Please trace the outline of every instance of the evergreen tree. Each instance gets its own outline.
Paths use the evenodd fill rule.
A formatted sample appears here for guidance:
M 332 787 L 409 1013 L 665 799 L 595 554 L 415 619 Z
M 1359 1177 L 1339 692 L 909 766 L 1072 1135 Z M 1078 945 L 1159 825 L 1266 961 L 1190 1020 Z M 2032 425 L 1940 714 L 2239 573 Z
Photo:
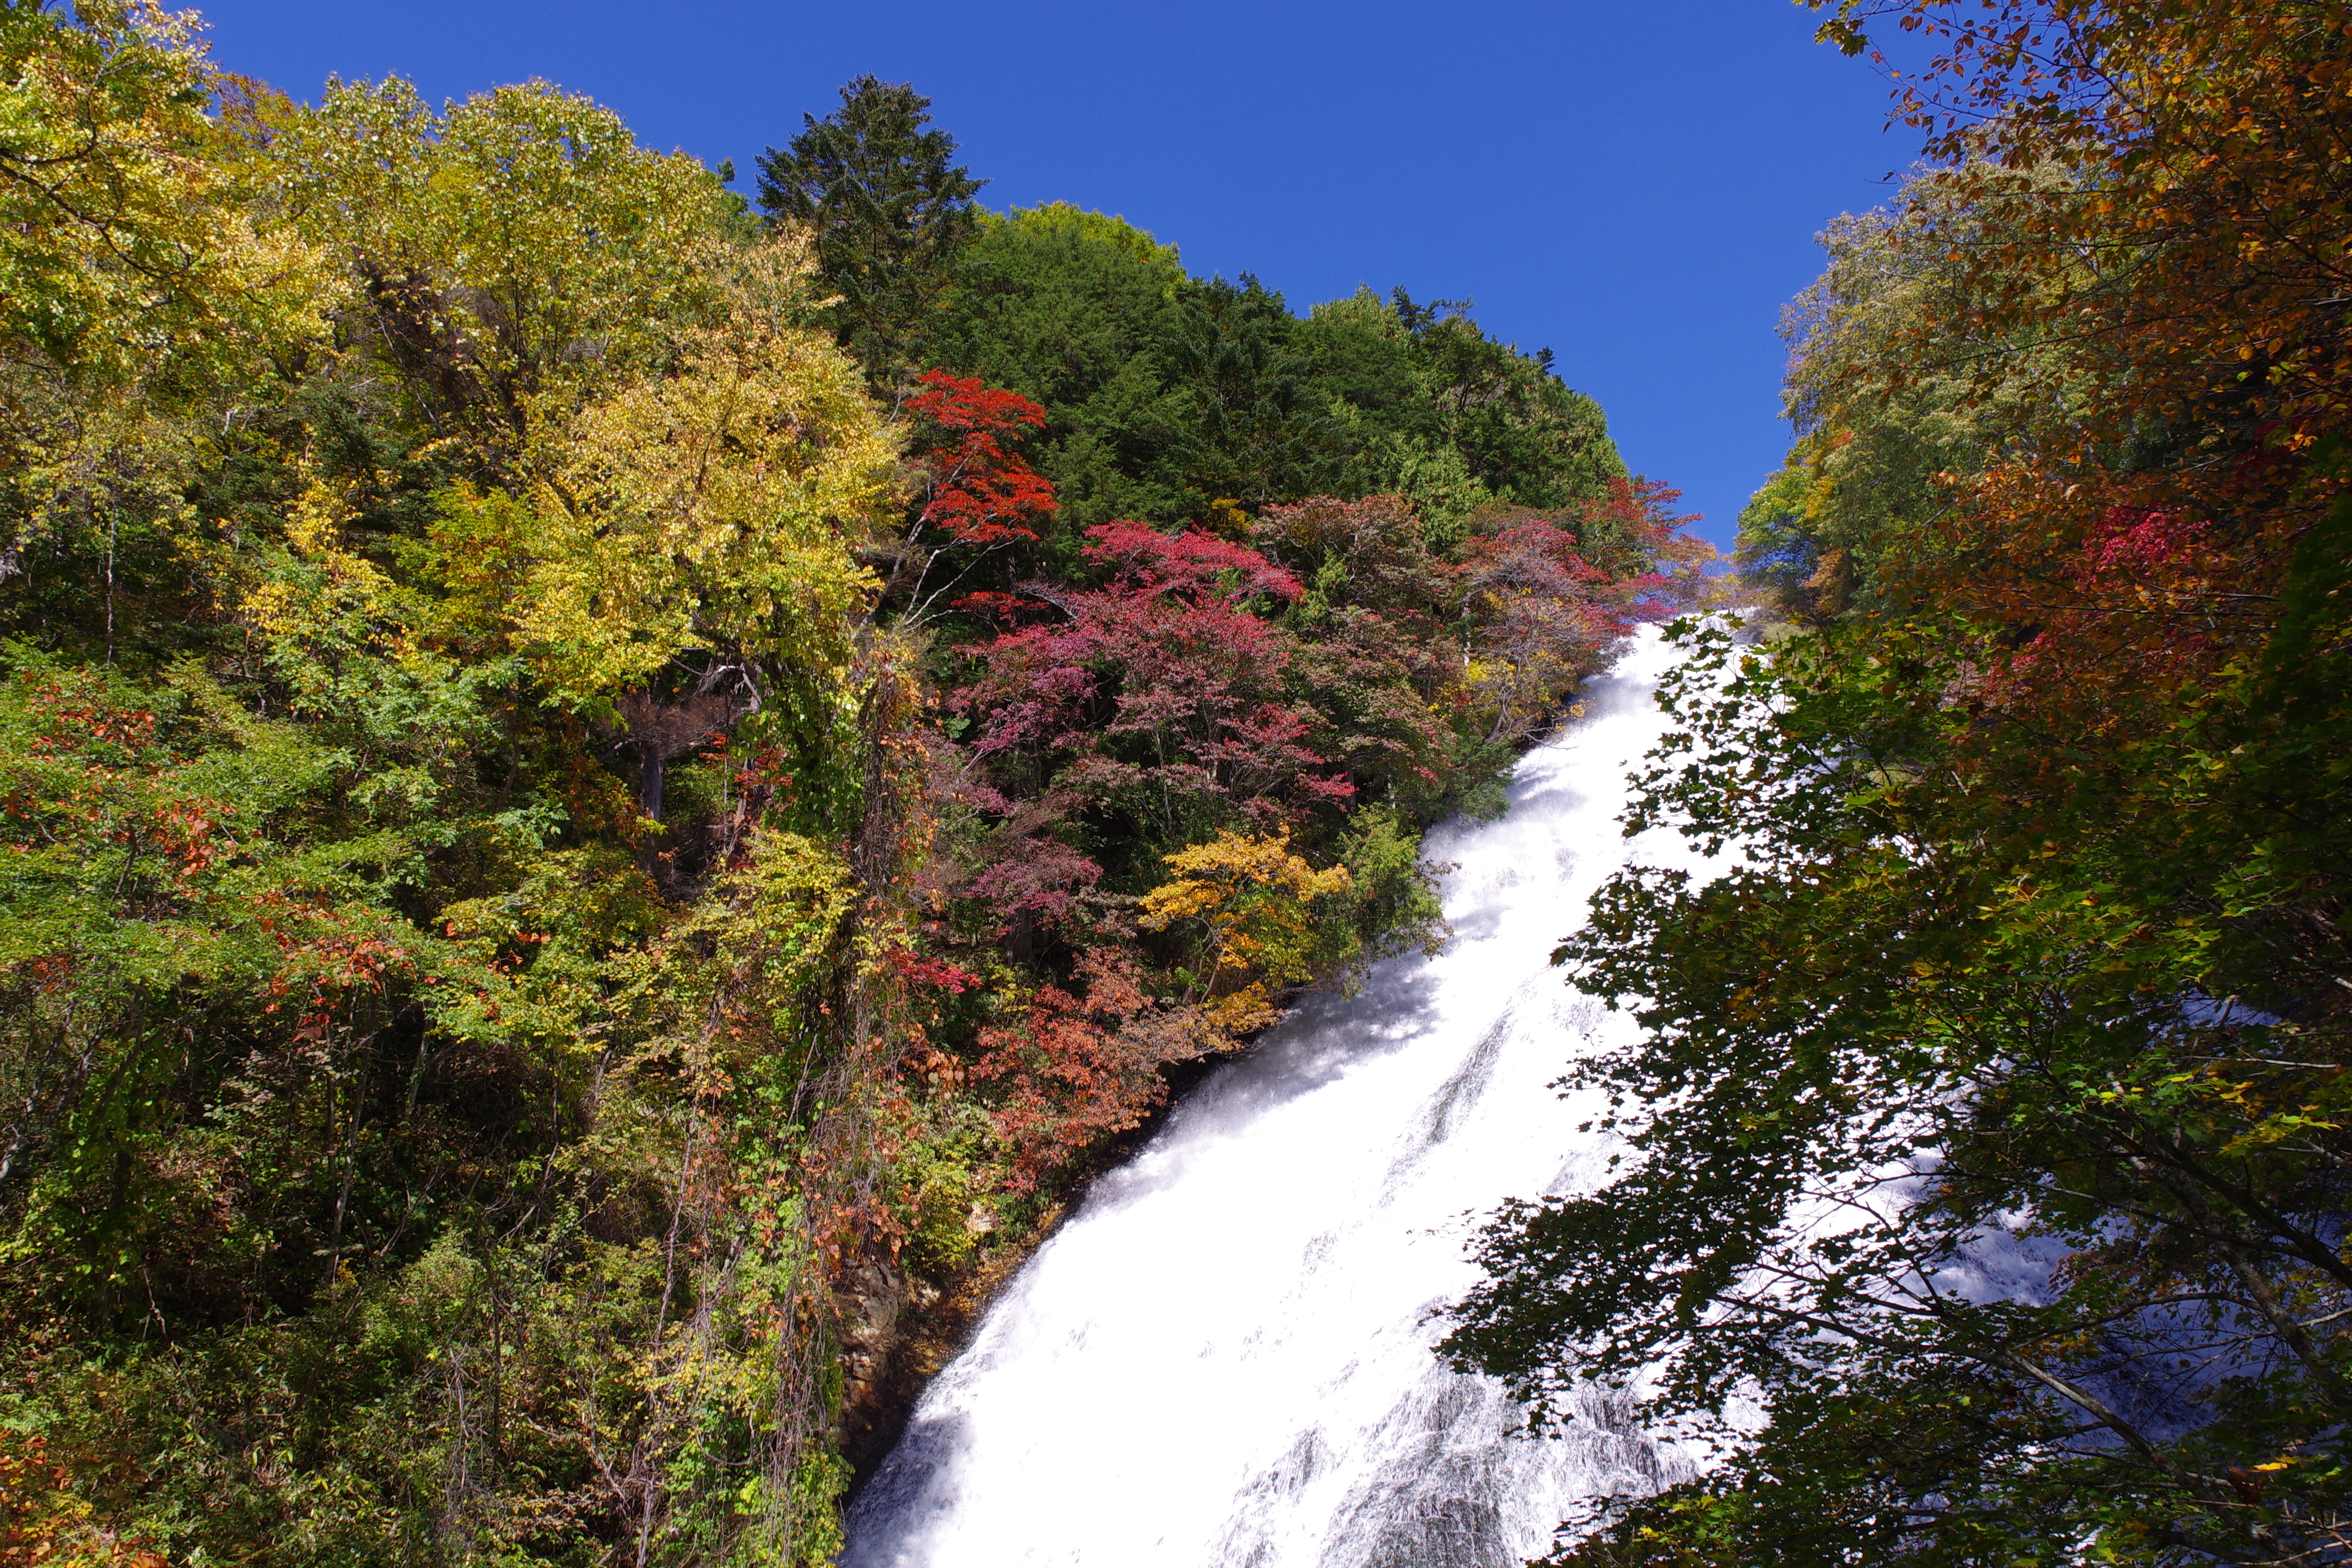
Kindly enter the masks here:
M 877 386 L 892 385 L 915 369 L 951 276 L 952 261 L 977 227 L 974 196 L 985 183 L 952 162 L 957 143 L 944 130 L 925 130 L 930 100 L 906 84 L 887 84 L 869 73 L 841 89 L 842 109 L 823 121 L 804 114 L 805 130 L 782 150 L 769 148 L 760 159 L 759 204 L 773 221 L 805 224 L 814 231 L 819 271 L 839 300 L 830 314 L 840 341 L 860 359 Z

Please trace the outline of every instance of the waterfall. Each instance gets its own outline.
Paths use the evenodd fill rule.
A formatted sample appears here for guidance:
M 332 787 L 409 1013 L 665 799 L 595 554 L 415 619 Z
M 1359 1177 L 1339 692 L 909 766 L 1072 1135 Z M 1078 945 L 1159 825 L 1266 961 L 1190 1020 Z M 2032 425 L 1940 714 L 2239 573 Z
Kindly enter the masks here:
M 1622 1397 L 1591 1390 L 1565 1436 L 1531 1439 L 1496 1383 L 1448 1371 L 1430 1352 L 1443 1330 L 1429 1318 L 1475 1280 L 1464 1249 L 1479 1216 L 1502 1200 L 1591 1185 L 1610 1152 L 1601 1134 L 1578 1131 L 1596 1105 L 1550 1089 L 1567 1058 L 1622 1038 L 1628 1021 L 1568 989 L 1547 955 L 1629 851 L 1617 825 L 1631 775 L 1664 729 L 1654 689 L 1678 654 L 1645 629 L 1611 672 L 1587 688 L 1582 715 L 1518 763 L 1502 818 L 1433 833 L 1430 858 L 1455 863 L 1444 889 L 1454 939 L 1443 956 L 1390 962 L 1353 998 L 1319 998 L 1191 1094 L 1140 1153 L 1097 1183 L 1080 1210 L 1029 1262 L 919 1404 L 904 1438 L 854 1502 L 842 1568 L 1489 1568 L 1539 1554 L 1580 1497 L 1653 1489 L 1688 1471 L 1688 1460 L 1630 1426 Z M 1680 858 L 1678 840 L 1637 846 L 1653 861 Z

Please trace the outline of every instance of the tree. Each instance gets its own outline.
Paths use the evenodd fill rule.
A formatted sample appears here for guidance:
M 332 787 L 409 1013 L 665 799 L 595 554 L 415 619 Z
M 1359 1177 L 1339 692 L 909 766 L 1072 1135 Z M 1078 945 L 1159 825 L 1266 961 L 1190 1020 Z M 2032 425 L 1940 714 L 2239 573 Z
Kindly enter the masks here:
M 1606 432 L 1606 420 L 1595 401 L 1569 388 L 1557 375 L 1549 348 L 1529 355 L 1485 334 L 1462 309 L 1433 311 L 1416 309 L 1400 289 L 1396 307 L 1411 327 L 1428 411 L 1423 417 L 1429 436 L 1461 453 L 1469 473 L 1502 501 L 1546 509 L 1563 507 L 1597 496 L 1606 481 L 1625 477 L 1625 468 Z
M 1738 843 L 1740 858 L 1711 883 L 1662 871 L 1620 877 L 1562 954 L 1592 993 L 1631 999 L 1650 1036 L 1573 1076 L 1611 1094 L 1624 1161 L 1601 1189 L 1510 1207 L 1485 1238 L 1488 1280 L 1465 1303 L 1452 1348 L 1543 1400 L 1577 1377 L 1654 1371 L 1652 1418 L 1694 1422 L 1725 1446 L 1726 1468 L 1681 1495 L 1630 1510 L 1578 1561 L 1668 1563 L 1717 1531 L 1733 1561 L 1838 1562 L 1865 1549 L 1952 1563 L 2051 1554 L 2089 1536 L 2125 1561 L 2283 1561 L 2343 1536 L 2344 1500 L 2332 1447 L 2351 1350 L 2333 1325 L 2352 1279 L 2311 1218 L 2341 1210 L 2341 1009 L 2326 995 L 2328 941 L 2293 933 L 2289 900 L 2325 900 L 2346 846 L 2336 823 L 2257 805 L 2283 783 L 2272 763 L 2198 772 L 2212 717 L 2134 735 L 2127 755 L 2063 759 L 1986 743 L 1984 710 L 1949 702 L 1958 654 L 1921 625 L 1782 643 L 1769 668 L 1713 633 L 1712 652 L 1668 693 L 1693 744 L 1683 761 L 1654 774 L 1628 829 L 1677 822 L 1704 847 Z M 1724 1405 L 1734 1394 L 1761 1403 L 1761 1432 Z M 1898 1458 L 1875 1436 L 1893 1424 L 1913 1436 Z M 2291 841 L 2292 881 L 2268 864 Z
M 1052 204 L 986 219 L 961 261 L 938 363 L 1034 398 L 1047 410 L 1034 460 L 1063 497 L 1066 532 L 1049 536 L 1048 555 L 1066 570 L 1078 552 L 1084 528 L 1119 519 L 1205 523 L 1220 505 L 1294 504 L 1314 495 L 1405 494 L 1415 511 L 1455 541 L 1465 517 L 1497 500 L 1547 507 L 1580 503 L 1625 473 L 1595 404 L 1560 384 L 1548 360 L 1493 341 L 1460 313 L 1360 295 L 1316 306 L 1304 321 L 1255 280 L 1194 279 L 1183 272 L 1177 252 L 1120 219 Z
M 798 241 L 787 236 L 740 258 L 740 275 L 720 284 L 723 325 L 680 330 L 665 370 L 616 387 L 544 435 L 525 458 L 523 494 L 455 488 L 430 535 L 443 570 L 464 581 L 463 612 L 478 628 L 494 629 L 533 668 L 553 699 L 583 715 L 625 718 L 644 763 L 643 804 L 658 817 L 664 764 L 745 714 L 763 711 L 769 731 L 791 737 L 804 780 L 816 779 L 846 694 L 852 634 L 877 584 L 854 555 L 897 496 L 893 447 L 846 356 L 792 319 L 807 262 Z
M 1462 711 L 1459 567 L 1425 548 L 1425 524 L 1396 496 L 1377 496 L 1353 501 L 1315 497 L 1297 505 L 1265 507 L 1251 527 L 1250 542 L 1293 574 L 1307 591 L 1284 616 L 1299 641 L 1292 678 L 1326 720 L 1323 745 L 1366 801 L 1380 801 L 1420 817 L 1433 818 L 1456 803 L 1464 779 L 1454 722 Z
M 109 489 L 67 489 L 74 525 L 23 534 L 0 677 L 0 1328 L 12 1370 L 5 1420 L 41 1432 L 65 1477 L 31 1532 L 182 1558 L 247 1554 L 379 1563 L 488 1556 L 676 1560 L 742 1543 L 803 1563 L 830 1552 L 839 1465 L 820 1419 L 840 1254 L 892 1227 L 869 1194 L 881 1062 L 833 1020 L 877 1005 L 852 941 L 886 948 L 908 703 L 854 647 L 868 588 L 854 552 L 896 500 L 896 446 L 850 360 L 806 326 L 797 242 L 751 245 L 707 170 L 641 150 L 606 110 L 538 85 L 426 111 L 402 83 L 335 85 L 314 111 L 211 76 L 184 22 L 100 6 L 9 6 L 8 143 L 58 185 L 13 181 L 11 311 L 88 329 L 44 345 L 12 338 L 10 380 L 100 443 Z M 673 865 L 656 855 L 615 752 L 667 745 L 683 708 L 703 758 L 669 773 Z M 727 667 L 752 672 L 761 713 L 673 700 Z M 33 209 L 60 195 L 97 224 L 50 233 Z M 729 1008 L 765 1027 L 748 1058 L 730 1055 Z
M 642 147 L 609 110 L 536 80 L 432 107 L 404 80 L 331 82 L 314 108 L 211 68 L 193 17 L 93 0 L 0 9 L 0 1546 L 98 1563 L 822 1564 L 840 1551 L 839 1499 L 888 1420 L 899 1304 L 955 1298 L 1042 1226 L 1102 1150 L 1166 1094 L 1171 1066 L 1234 1047 L 1298 991 L 1442 933 L 1419 830 L 1507 759 L 1505 747 L 1463 755 L 1461 540 L 1392 497 L 1353 498 L 1370 445 L 1291 352 L 1302 324 L 1265 290 L 1201 283 L 1129 225 L 1063 207 L 987 219 L 910 92 L 867 82 L 782 159 L 831 217 L 757 228 L 709 169 Z M 828 289 L 893 399 L 893 412 L 821 319 Z M 1402 317 L 1381 316 L 1381 351 L 1416 363 Z M 853 285 L 820 275 L 828 238 Z
M 914 455 L 923 472 L 922 492 L 915 500 L 905 535 L 890 551 L 891 577 L 887 588 L 900 626 L 921 626 L 943 599 L 968 582 L 982 556 L 1024 543 L 1034 544 L 1061 507 L 1054 487 L 1016 451 L 1046 420 L 1043 407 L 1013 393 L 931 369 L 918 379 L 926 390 L 908 400 L 906 409 L 915 423 Z M 931 573 L 951 557 L 963 568 L 934 584 Z
M 1811 421 L 1751 557 L 1819 547 L 1797 596 L 1813 628 L 1779 637 L 1769 661 L 1696 627 L 1701 659 L 1670 691 L 1679 749 L 1648 777 L 1628 828 L 1675 824 L 1723 861 L 1712 879 L 1650 869 L 1621 875 L 1561 954 L 1584 987 L 1634 1006 L 1649 1035 L 1574 1075 L 1609 1094 L 1622 1161 L 1601 1187 L 1512 1206 L 1485 1237 L 1488 1279 L 1463 1305 L 1452 1349 L 1542 1400 L 1575 1375 L 1654 1373 L 1648 1408 L 1720 1439 L 1722 1468 L 1654 1501 L 1621 1500 L 1562 1561 L 1616 1563 L 2330 1561 L 2352 1541 L 2342 1455 L 2352 1277 L 2343 1255 L 2347 963 L 2347 539 L 2340 237 L 2347 205 L 2338 7 L 1967 5 L 1842 5 L 1823 32 L 1859 51 L 1881 20 L 1926 35 L 1934 54 L 1899 101 L 1951 163 L 1914 181 L 1893 213 L 1842 230 L 1791 384 Z
M 1058 203 L 988 216 L 961 261 L 939 362 L 1030 397 L 1046 410 L 1047 421 L 1033 449 L 1038 468 L 1053 481 L 1063 507 L 1060 526 L 1047 534 L 1049 556 L 1062 569 L 1076 559 L 1086 528 L 1121 518 L 1178 519 L 1186 501 L 1160 451 L 1181 419 L 1181 393 L 1171 384 L 1170 352 L 1183 291 L 1191 285 L 1175 249 L 1120 219 Z
M 451 465 L 470 477 L 496 477 L 544 423 L 560 423 L 603 384 L 640 372 L 666 347 L 667 331 L 719 303 L 710 289 L 729 198 L 714 176 L 691 158 L 639 148 L 616 113 L 539 80 L 479 94 L 434 113 L 404 79 L 331 84 L 318 109 L 270 132 L 270 153 L 293 221 L 337 258 L 355 292 L 344 325 L 420 421 L 456 445 Z
M 1558 379 L 1549 350 L 1528 355 L 1483 333 L 1461 301 L 1416 302 L 1400 287 L 1385 300 L 1365 288 L 1350 298 L 1318 305 L 1288 335 L 1288 348 L 1304 383 L 1330 399 L 1348 427 L 1348 493 L 1399 492 L 1451 539 L 1461 521 L 1483 507 L 1500 503 L 1560 509 L 1596 497 L 1608 480 L 1626 476 L 1598 405 Z
M 1252 509 L 1332 490 L 1343 481 L 1344 439 L 1328 402 L 1303 381 L 1287 346 L 1296 323 L 1282 299 L 1245 273 L 1236 283 L 1217 277 L 1189 289 L 1168 351 L 1171 367 L 1184 400 L 1168 454 L 1185 485 L 1187 511 L 1202 517 L 1220 500 Z
M 773 222 L 797 223 L 814 234 L 818 274 L 841 300 L 830 312 L 836 331 L 878 387 L 894 388 L 927 354 L 957 256 L 972 237 L 978 221 L 973 197 L 985 184 L 952 163 L 956 143 L 944 130 L 925 130 L 930 100 L 906 84 L 888 84 L 866 74 L 841 89 L 842 108 L 822 121 L 804 114 L 805 130 L 781 151 L 771 146 L 760 158 L 759 204 Z
M 1129 523 L 1091 529 L 1087 557 L 1112 575 L 1100 589 L 1054 593 L 1045 603 L 1056 618 L 1008 631 L 977 650 L 985 673 L 956 696 L 957 706 L 979 718 L 974 750 L 998 766 L 1028 772 L 1030 788 L 1059 777 L 1099 813 L 1114 815 L 1140 843 L 1181 844 L 1231 811 L 1258 824 L 1276 825 L 1316 805 L 1343 804 L 1354 792 L 1307 742 L 1318 722 L 1313 708 L 1285 689 L 1293 640 L 1249 608 L 1260 597 L 1294 600 L 1304 592 L 1289 574 L 1245 547 L 1192 532 L 1171 536 Z
M 150 616 L 199 613 L 175 563 L 187 540 L 182 489 L 202 463 L 204 410 L 217 426 L 228 409 L 270 396 L 278 363 L 321 340 L 333 288 L 324 259 L 251 197 L 259 175 L 247 143 L 204 112 L 216 84 L 189 17 L 140 4 L 98 4 L 68 11 L 23 2 L 0 8 L 0 584 L 10 584 L 0 623 L 11 634 L 89 647 L 103 660 L 156 658 Z
M 1549 722 L 1580 679 L 1605 668 L 1637 621 L 1660 619 L 1677 599 L 1686 603 L 1693 584 L 1657 570 L 1694 567 L 1713 554 L 1704 544 L 1680 535 L 1685 520 L 1670 512 L 1678 493 L 1653 480 L 1614 479 L 1599 498 L 1560 521 L 1517 510 L 1489 518 L 1463 545 L 1464 686 L 1486 729 L 1486 742 L 1517 742 Z
M 1146 895 L 1139 905 L 1139 924 L 1147 931 L 1181 930 L 1188 937 L 1189 1000 L 1208 1002 L 1210 1024 L 1235 1038 L 1261 1027 L 1274 1016 L 1274 994 L 1347 969 L 1356 956 L 1351 922 L 1335 920 L 1320 901 L 1340 900 L 1353 890 L 1345 865 L 1318 870 L 1292 851 L 1286 836 L 1225 834 L 1164 858 L 1173 876 Z
M 1223 1043 L 1204 1037 L 1186 1018 L 1163 1013 L 1145 991 L 1133 953 L 1106 944 L 1090 949 L 1078 962 L 1068 986 L 1047 982 L 1035 989 L 1016 1025 L 983 1027 L 973 1077 L 999 1099 L 993 1118 L 997 1131 L 1016 1150 L 1013 1180 L 1018 1190 L 1029 1190 L 1108 1136 L 1133 1128 L 1167 1093 L 1160 1068 Z

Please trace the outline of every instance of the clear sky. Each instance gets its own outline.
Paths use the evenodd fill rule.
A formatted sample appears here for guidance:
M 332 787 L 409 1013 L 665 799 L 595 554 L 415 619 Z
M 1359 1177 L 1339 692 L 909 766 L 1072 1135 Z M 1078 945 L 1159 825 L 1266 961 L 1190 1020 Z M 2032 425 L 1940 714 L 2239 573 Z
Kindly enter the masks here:
M 1444 5 L 1383 0 L 1197 0 L 1182 6 L 1101 0 L 898 1 L 709 0 L 692 5 L 576 0 L 219 0 L 205 7 L 219 63 L 312 100 L 328 76 L 407 75 L 433 99 L 539 76 L 589 93 L 624 113 L 645 142 L 736 163 L 748 195 L 757 153 L 796 133 L 803 111 L 829 112 L 841 82 L 866 71 L 918 87 L 997 206 L 1060 199 L 1120 215 L 1176 246 L 1195 272 L 1254 272 L 1299 309 L 1364 285 L 1473 301 L 1480 322 L 1526 349 L 1552 346 L 1564 378 L 1601 401 L 1630 465 L 1682 488 L 1706 536 L 1727 544 L 1743 501 L 1779 460 L 1780 306 L 1819 269 L 1812 237 L 1832 216 L 1878 205 L 1917 151 L 1912 132 L 1885 130 L 1885 86 L 1866 65 L 1811 42 L 1814 17 L 1785 0 L 1462 0 Z

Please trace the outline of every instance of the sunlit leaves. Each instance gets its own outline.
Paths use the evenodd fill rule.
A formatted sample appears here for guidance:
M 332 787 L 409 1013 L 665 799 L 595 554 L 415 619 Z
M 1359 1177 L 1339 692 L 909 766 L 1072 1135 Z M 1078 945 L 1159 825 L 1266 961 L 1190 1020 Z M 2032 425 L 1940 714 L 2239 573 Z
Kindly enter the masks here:
M 524 555 L 504 607 L 514 642 L 566 702 L 591 709 L 646 682 L 689 649 L 808 670 L 844 668 L 851 629 L 875 584 L 851 554 L 895 497 L 894 448 L 849 361 L 821 336 L 761 315 L 747 298 L 726 328 L 684 331 L 672 367 L 613 389 L 534 447 L 522 534 L 488 548 Z M 506 502 L 459 492 L 451 498 L 451 543 L 478 552 Z M 794 256 L 766 263 L 789 277 Z
M 1286 838 L 1227 833 L 1165 857 L 1171 878 L 1145 895 L 1139 908 L 1139 922 L 1146 931 L 1182 930 L 1191 939 L 1193 989 L 1199 997 L 1213 998 L 1213 1017 L 1236 1036 L 1261 1026 L 1271 1013 L 1269 992 L 1302 984 L 1342 967 L 1351 955 L 1352 933 L 1321 901 L 1340 900 L 1352 889 L 1346 866 L 1318 870 L 1290 850 Z
M 1654 1034 L 1585 1073 L 1614 1092 L 1633 1152 L 1614 1185 L 1508 1213 L 1487 1236 L 1492 1280 L 1470 1302 L 1456 1346 L 1542 1394 L 1573 1367 L 1631 1368 L 1655 1356 L 1659 1407 L 1722 1415 L 1733 1391 L 1761 1401 L 1718 1476 L 1626 1512 L 1568 1557 L 1580 1562 L 2299 1562 L 2341 1553 L 2347 1531 L 2342 1469 L 2346 1067 L 2343 608 L 2318 608 L 2339 576 L 2344 127 L 2342 19 L 2323 6 L 1961 5 L 1843 5 L 1829 35 L 1852 50 L 1873 18 L 1927 35 L 1935 63 L 1897 87 L 1954 165 L 1916 177 L 1893 210 L 1832 230 L 1831 271 L 1801 304 L 1790 393 L 1801 444 L 1748 516 L 1747 562 L 1817 634 L 1783 635 L 1716 693 L 1686 681 L 1668 693 L 1685 722 L 1630 825 L 1676 825 L 1732 860 L 1714 881 L 1630 873 L 1563 950 L 1591 989 L 1633 1002 Z M 1900 1455 L 1865 1433 L 1902 1429 Z
M 433 112 L 403 78 L 331 85 L 319 107 L 274 128 L 268 150 L 297 226 L 336 257 L 355 295 L 345 321 L 436 434 L 464 438 L 483 454 L 511 452 L 545 418 L 559 422 L 607 379 L 646 373 L 677 325 L 720 307 L 719 227 L 728 202 L 713 175 L 692 159 L 640 149 L 616 113 L 541 82 L 498 89 Z

